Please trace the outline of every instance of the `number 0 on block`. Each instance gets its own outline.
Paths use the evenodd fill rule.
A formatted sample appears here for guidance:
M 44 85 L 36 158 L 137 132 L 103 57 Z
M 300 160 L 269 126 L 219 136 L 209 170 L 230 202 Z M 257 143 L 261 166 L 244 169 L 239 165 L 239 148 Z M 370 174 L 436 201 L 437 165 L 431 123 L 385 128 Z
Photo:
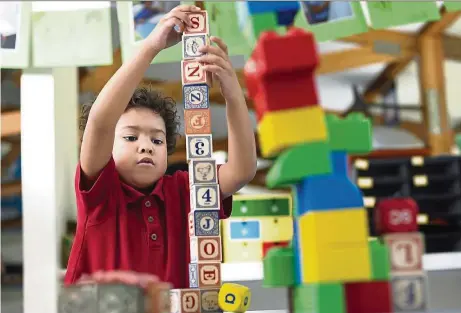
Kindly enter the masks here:
M 193 210 L 200 210 L 206 209 L 204 210 L 214 209 L 219 210 L 220 203 L 219 186 L 218 184 L 211 184 L 209 185 L 193 185 L 191 190 L 192 194 L 192 201 L 191 205 Z

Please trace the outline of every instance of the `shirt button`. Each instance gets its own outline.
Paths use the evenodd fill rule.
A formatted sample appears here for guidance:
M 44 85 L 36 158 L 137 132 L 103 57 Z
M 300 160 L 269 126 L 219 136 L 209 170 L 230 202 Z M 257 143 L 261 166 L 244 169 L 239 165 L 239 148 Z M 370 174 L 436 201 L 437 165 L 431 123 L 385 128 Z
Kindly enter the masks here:
M 151 216 L 148 217 L 148 222 L 152 223 L 154 220 L 155 219 Z
M 146 201 L 145 204 L 146 207 L 150 207 L 151 206 L 151 202 L 150 201 Z
M 154 233 L 155 234 L 151 234 L 151 238 L 154 242 L 155 241 L 157 240 L 157 235 Z

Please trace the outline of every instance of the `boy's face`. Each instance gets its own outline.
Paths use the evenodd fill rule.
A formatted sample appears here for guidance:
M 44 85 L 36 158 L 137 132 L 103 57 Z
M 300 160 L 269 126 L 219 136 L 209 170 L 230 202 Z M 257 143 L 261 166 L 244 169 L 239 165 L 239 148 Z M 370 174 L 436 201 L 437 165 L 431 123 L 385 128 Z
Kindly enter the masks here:
M 146 108 L 132 108 L 125 112 L 119 120 L 116 127 L 113 151 L 113 155 L 117 170 L 124 181 L 135 188 L 146 188 L 150 187 L 160 178 L 165 174 L 167 166 L 167 149 L 165 123 L 162 117 L 156 113 Z

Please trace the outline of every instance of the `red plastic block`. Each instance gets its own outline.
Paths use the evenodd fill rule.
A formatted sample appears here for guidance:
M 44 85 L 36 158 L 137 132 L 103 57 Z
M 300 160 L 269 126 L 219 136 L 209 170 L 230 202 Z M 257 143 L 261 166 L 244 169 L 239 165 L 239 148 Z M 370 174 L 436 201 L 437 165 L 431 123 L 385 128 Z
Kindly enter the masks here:
M 284 35 L 279 35 L 273 31 L 268 31 L 261 34 L 259 39 L 252 54 L 252 58 L 257 64 L 257 72 L 263 76 L 285 72 L 290 72 L 298 70 L 309 70 L 313 72 L 319 63 L 315 39 L 313 34 L 302 29 L 298 28 L 292 28 Z
M 346 311 L 352 313 L 389 313 L 393 312 L 391 294 L 391 287 L 389 281 L 372 281 L 370 282 L 365 282 L 345 283 L 344 285 L 346 305 L 347 309 Z
M 411 198 L 392 198 L 388 199 L 384 199 L 378 202 L 374 209 L 375 227 L 378 234 L 397 233 L 402 233 L 417 232 L 418 230 L 417 218 L 419 211 L 417 203 Z
M 288 241 L 281 241 L 279 242 L 263 242 L 263 258 L 265 257 L 267 253 L 271 248 L 280 247 L 286 247 L 288 246 L 290 242 Z

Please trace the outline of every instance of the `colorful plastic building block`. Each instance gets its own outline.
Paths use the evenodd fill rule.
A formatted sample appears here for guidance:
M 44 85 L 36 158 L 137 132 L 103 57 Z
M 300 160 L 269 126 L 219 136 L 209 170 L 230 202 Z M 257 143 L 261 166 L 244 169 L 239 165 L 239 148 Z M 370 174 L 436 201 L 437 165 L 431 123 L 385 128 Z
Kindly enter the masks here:
M 267 255 L 268 251 L 274 248 L 282 247 L 286 247 L 290 246 L 290 241 L 278 241 L 274 242 L 263 242 L 263 258 Z
M 304 283 L 331 282 L 344 281 L 344 282 L 367 281 L 371 280 L 371 267 L 368 240 L 368 234 L 367 211 L 362 208 L 351 208 L 339 210 L 309 212 L 298 218 L 298 242 L 302 281 Z
M 313 284 L 295 286 L 293 292 L 293 307 L 294 313 L 346 313 L 345 298 L 343 286 L 340 282 L 334 282 L 332 283 L 311 283 Z M 354 311 L 348 311 L 346 312 L 357 313 Z
M 289 246 L 290 247 L 281 247 L 270 249 L 266 255 L 263 260 L 263 287 L 282 287 L 293 286 L 295 283 L 295 272 L 293 267 L 294 261 L 293 248 Z
M 299 3 L 295 1 L 241 1 L 236 3 L 237 6 L 245 9 L 251 15 L 257 15 L 262 13 L 273 12 L 281 12 L 288 11 L 299 10 Z
M 332 174 L 334 175 L 325 175 L 311 176 L 306 178 L 297 185 L 297 205 L 298 203 L 297 214 L 301 215 L 307 212 L 323 210 L 339 210 L 347 208 L 355 208 L 364 206 L 363 196 L 362 191 L 345 176 L 339 176 Z
M 369 282 L 360 282 L 346 283 L 344 287 L 347 312 L 360 313 L 380 313 L 393 312 L 391 296 L 391 290 L 389 281 L 371 281 Z
M 293 222 L 292 217 L 260 217 L 261 225 L 261 235 L 263 242 L 268 242 L 287 241 L 292 239 L 293 235 Z
M 369 238 L 369 246 L 371 259 L 372 273 L 372 280 L 378 281 L 382 281 L 389 280 L 390 276 L 390 267 L 389 252 L 389 248 L 381 241 L 375 238 Z
M 332 173 L 337 176 L 344 176 L 349 177 L 349 165 L 347 152 L 343 151 L 332 151 L 331 154 L 331 159 L 333 168 Z
M 394 198 L 384 199 L 378 202 L 374 208 L 375 226 L 376 232 L 380 234 L 414 232 L 418 231 L 417 217 L 419 212 L 418 204 L 411 198 L 405 197 L 406 198 L 396 197 Z
M 328 143 L 325 141 L 319 141 L 317 142 L 307 142 L 296 145 L 282 152 L 274 162 L 266 177 L 266 186 L 269 188 L 273 188 L 295 184 L 300 181 L 305 177 L 312 175 L 319 175 L 331 173 L 332 169 L 332 163 L 330 157 L 330 151 Z M 298 200 L 294 197 L 293 197 L 293 202 Z M 298 204 L 293 207 L 299 207 Z
M 344 151 L 355 154 L 369 153 L 372 149 L 371 121 L 361 113 L 351 113 L 343 119 L 342 119 L 332 114 L 326 114 L 327 125 L 329 134 L 329 140 L 331 149 Z
M 323 109 L 318 106 L 313 107 L 306 107 L 269 112 L 266 113 L 258 125 L 258 132 L 262 157 L 273 157 L 279 154 L 284 150 L 294 145 L 310 142 L 326 141 L 328 137 L 327 129 L 325 121 Z
M 231 283 L 224 283 L 221 287 L 218 298 L 219 307 L 224 311 L 228 312 L 243 313 L 247 311 L 251 303 L 251 292 L 249 288 L 245 286 L 237 284 Z
M 285 194 L 276 195 L 268 194 L 255 196 L 253 195 L 235 195 L 233 198 L 233 206 L 231 218 L 242 217 L 252 217 L 275 216 L 291 216 L 292 199 L 291 195 Z

